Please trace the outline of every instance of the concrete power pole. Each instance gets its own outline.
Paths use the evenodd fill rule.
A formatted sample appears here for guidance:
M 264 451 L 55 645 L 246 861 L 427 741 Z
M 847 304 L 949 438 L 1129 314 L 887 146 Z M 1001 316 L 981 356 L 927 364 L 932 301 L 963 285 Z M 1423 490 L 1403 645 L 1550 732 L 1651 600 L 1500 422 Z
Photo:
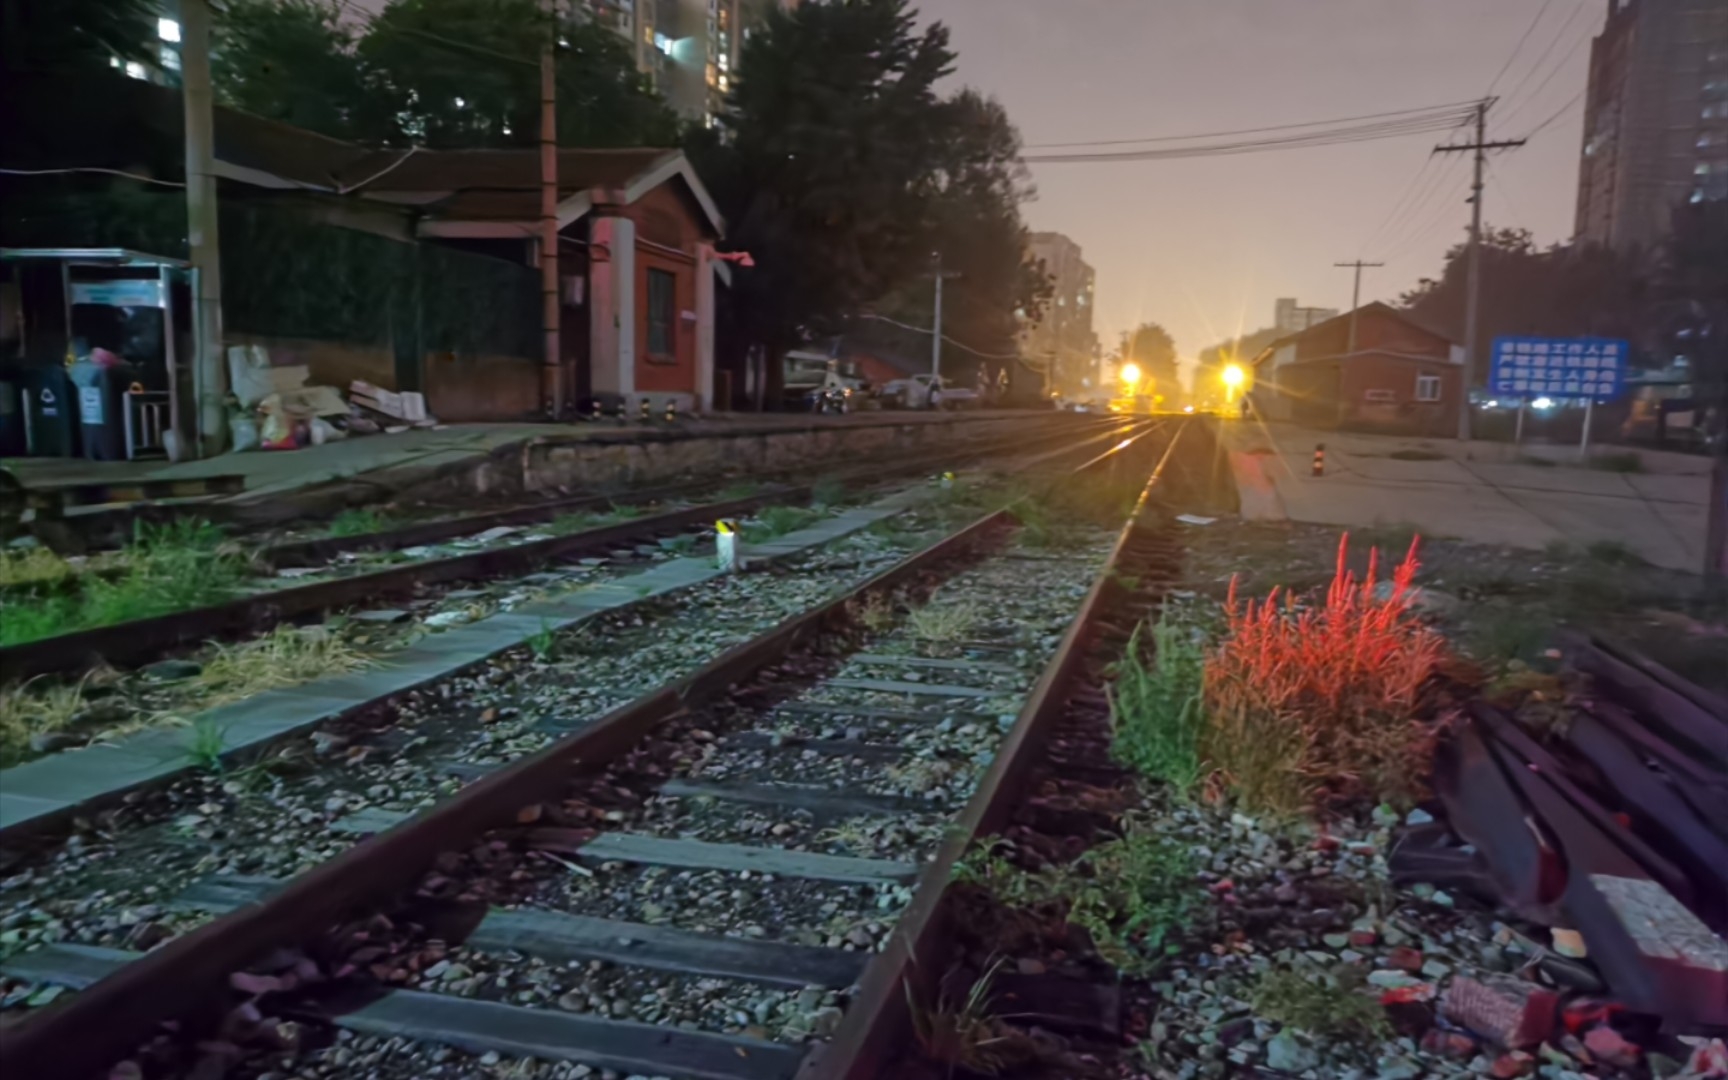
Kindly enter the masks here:
M 943 283 L 946 278 L 958 278 L 960 274 L 954 271 L 943 271 L 940 251 L 932 254 L 935 289 L 934 296 L 934 314 L 932 336 L 932 362 L 931 375 L 940 377 L 940 368 L 942 339 Z
M 1354 283 L 1349 324 L 1347 353 L 1355 353 L 1357 344 L 1357 310 L 1360 305 L 1360 289 L 1363 268 L 1379 268 L 1384 266 L 1384 262 L 1365 262 L 1359 259 L 1352 262 L 1341 262 L 1332 264 L 1337 268 L 1354 268 Z
M 217 193 L 213 149 L 213 99 L 210 77 L 209 44 L 211 18 L 207 0 L 181 0 L 181 51 L 185 130 L 185 171 L 189 250 L 194 279 L 194 311 L 195 349 L 192 375 L 196 410 L 194 444 L 200 457 L 214 456 L 223 449 L 226 421 L 224 407 L 226 385 L 222 333 L 222 297 Z
M 1469 394 L 1477 370 L 1476 341 L 1479 314 L 1482 210 L 1486 152 L 1493 149 L 1508 149 L 1524 146 L 1526 139 L 1489 142 L 1486 138 L 1487 112 L 1496 99 L 1487 98 L 1477 104 L 1474 141 L 1463 144 L 1445 144 L 1435 148 L 1436 153 L 1472 152 L 1474 156 L 1474 170 L 1472 187 L 1472 219 L 1468 252 L 1465 342 L 1465 358 L 1458 426 L 1458 438 L 1464 442 L 1470 438 Z
M 561 302 L 559 269 L 558 184 L 558 155 L 556 113 L 555 49 L 557 43 L 556 0 L 546 0 L 548 23 L 540 61 L 541 91 L 540 144 L 541 197 L 540 204 L 540 258 L 544 347 L 542 374 L 543 409 L 550 418 L 558 419 L 563 409 L 563 394 L 560 345 Z

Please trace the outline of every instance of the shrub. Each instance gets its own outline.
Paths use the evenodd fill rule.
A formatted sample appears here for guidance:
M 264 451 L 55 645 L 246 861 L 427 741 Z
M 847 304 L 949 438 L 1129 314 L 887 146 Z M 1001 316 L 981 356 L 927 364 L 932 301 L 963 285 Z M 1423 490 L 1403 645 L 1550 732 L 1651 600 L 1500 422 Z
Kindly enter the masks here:
M 1151 650 L 1143 642 L 1146 623 L 1135 629 L 1109 691 L 1114 734 L 1113 751 L 1117 758 L 1144 774 L 1166 782 L 1185 798 L 1205 776 L 1199 750 L 1204 718 L 1203 695 L 1205 651 L 1194 630 L 1167 615 L 1151 626 Z
M 1393 576 L 1390 594 L 1375 597 L 1379 550 L 1372 551 L 1365 579 L 1359 582 L 1347 566 L 1348 536 L 1340 539 L 1333 581 L 1319 606 L 1300 608 L 1276 589 L 1262 602 L 1237 600 L 1234 581 L 1227 602 L 1227 635 L 1205 666 L 1205 698 L 1210 718 L 1200 751 L 1217 771 L 1215 776 L 1251 809 L 1292 814 L 1322 798 L 1409 802 L 1421 795 L 1435 729 L 1417 717 L 1421 693 L 1446 656 L 1444 643 L 1409 611 L 1410 591 L 1418 566 L 1415 539 Z

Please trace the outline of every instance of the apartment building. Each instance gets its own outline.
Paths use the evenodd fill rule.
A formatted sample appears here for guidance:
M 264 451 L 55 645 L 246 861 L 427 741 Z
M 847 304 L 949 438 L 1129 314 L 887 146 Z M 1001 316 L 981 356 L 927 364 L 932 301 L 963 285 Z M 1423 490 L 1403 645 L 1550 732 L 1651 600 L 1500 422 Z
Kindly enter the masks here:
M 1081 388 L 1085 379 L 1093 378 L 1097 359 L 1097 338 L 1093 327 L 1095 271 L 1083 258 L 1081 247 L 1062 233 L 1042 232 L 1031 234 L 1029 246 L 1032 257 L 1043 262 L 1045 272 L 1051 277 L 1054 290 L 1041 319 L 1022 334 L 1022 351 L 1031 363 L 1040 367 L 1051 365 L 1051 386 L 1070 392 Z
M 1672 208 L 1683 203 L 1728 198 L 1728 0 L 1608 0 L 1607 22 L 1592 46 L 1575 224 L 1577 238 L 1622 250 L 1659 243 L 1668 231 Z
M 799 0 L 576 0 L 588 7 L 595 17 L 631 42 L 638 68 L 650 77 L 656 88 L 682 117 L 710 122 L 719 113 L 750 31 L 770 10 L 795 8 Z

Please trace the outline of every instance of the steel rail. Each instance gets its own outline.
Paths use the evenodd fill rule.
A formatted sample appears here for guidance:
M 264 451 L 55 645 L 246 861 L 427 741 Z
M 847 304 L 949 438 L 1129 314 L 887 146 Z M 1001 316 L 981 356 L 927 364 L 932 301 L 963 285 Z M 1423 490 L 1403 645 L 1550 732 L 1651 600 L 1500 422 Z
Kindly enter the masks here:
M 100 662 L 131 664 L 175 648 L 242 631 L 260 632 L 297 617 L 411 592 L 424 585 L 522 574 L 551 560 L 572 557 L 661 533 L 681 531 L 708 525 L 715 519 L 745 515 L 765 505 L 808 499 L 813 488 L 807 485 L 770 489 L 744 498 L 713 503 L 647 516 L 574 534 L 480 550 L 246 596 L 215 604 L 0 647 L 0 679 L 8 680 L 78 670 Z M 908 470 L 929 466 L 932 456 L 901 465 Z M 951 456 L 946 453 L 933 456 L 938 462 Z
M 797 1080 L 876 1080 L 908 1044 L 910 1034 L 909 993 L 928 1001 L 940 976 L 942 956 L 948 944 L 946 895 L 956 864 L 978 838 L 1001 831 L 1024 792 L 1026 777 L 1061 717 L 1071 686 L 1083 671 L 1090 642 L 1101 618 L 1128 594 L 1116 571 L 1145 527 L 1141 518 L 1158 490 L 1165 469 L 1192 420 L 1178 426 L 1121 532 L 1105 565 L 970 800 L 919 879 L 913 898 L 881 952 L 872 959 L 833 1039 L 806 1059 Z
M 550 520 L 564 512 L 614 505 L 634 505 L 701 494 L 724 484 L 723 480 L 707 479 L 615 493 L 591 493 L 553 500 L 522 504 L 493 511 L 402 525 L 396 528 L 343 537 L 317 537 L 272 544 L 259 549 L 253 560 L 269 568 L 314 565 L 351 552 L 388 550 L 447 541 L 502 526 L 523 525 Z M 919 467 L 932 460 L 933 450 L 899 455 L 875 462 L 868 473 L 863 467 L 833 469 L 829 475 L 841 479 Z M 941 458 L 966 458 L 1024 444 L 1026 437 L 982 436 L 942 448 Z M 772 483 L 788 483 L 822 470 L 806 466 L 779 470 L 754 478 Z M 1030 435 L 1035 442 L 1060 441 L 1085 432 L 1085 428 L 1039 432 Z
M 152 1037 L 164 1022 L 206 1012 L 223 1001 L 230 975 L 274 949 L 310 940 L 352 914 L 375 908 L 400 895 L 442 852 L 463 847 L 490 829 L 511 824 L 522 807 L 541 802 L 559 792 L 577 769 L 597 772 L 670 720 L 719 697 L 827 629 L 845 625 L 850 607 L 868 597 L 889 594 L 944 562 L 1009 532 L 1013 505 L 992 512 L 840 594 L 723 653 L 698 670 L 607 715 L 586 728 L 480 778 L 452 797 L 297 877 L 266 901 L 237 909 L 155 949 L 74 996 L 0 1030 L 0 1075 L 25 1077 L 76 1076 L 98 1073 Z M 1110 461 L 1163 426 L 1156 423 L 1126 437 L 1073 470 L 1076 474 Z

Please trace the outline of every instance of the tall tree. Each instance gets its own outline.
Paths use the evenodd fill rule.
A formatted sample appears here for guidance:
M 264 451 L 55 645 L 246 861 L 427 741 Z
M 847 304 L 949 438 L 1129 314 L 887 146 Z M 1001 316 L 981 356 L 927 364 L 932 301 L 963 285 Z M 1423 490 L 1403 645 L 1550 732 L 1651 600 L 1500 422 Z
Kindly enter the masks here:
M 945 373 L 969 382 L 982 363 L 991 374 L 1012 362 L 1021 321 L 1038 319 L 1052 292 L 1050 279 L 1027 252 L 1028 233 L 1020 219 L 1019 206 L 1034 195 L 1025 167 L 1019 163 L 1020 137 L 1000 104 L 968 88 L 939 103 L 935 124 L 945 135 L 935 141 L 933 169 L 939 187 L 931 201 L 928 233 L 932 250 L 941 254 L 943 272 L 958 275 L 946 282 L 943 315 Z M 920 275 L 899 285 L 874 306 L 904 324 L 932 326 L 934 283 Z
M 1124 334 L 1120 353 L 1123 363 L 1132 362 L 1140 368 L 1143 382 L 1172 403 L 1181 395 L 1176 346 L 1170 334 L 1159 324 L 1149 322 L 1140 324 L 1132 333 Z
M 343 8 L 333 0 L 230 0 L 218 19 L 212 61 L 212 81 L 222 103 L 249 113 L 344 139 L 385 143 L 394 123 L 393 110 L 374 90 L 375 77 L 355 53 L 360 34 L 352 23 L 343 20 Z
M 1482 254 L 1481 304 L 1476 355 L 1486 358 L 1492 339 L 1502 335 L 1605 336 L 1630 338 L 1637 347 L 1646 337 L 1640 332 L 1647 302 L 1649 270 L 1646 260 L 1620 255 L 1605 247 L 1586 245 L 1537 249 L 1528 230 L 1486 228 Z M 1440 279 L 1425 279 L 1400 299 L 1414 317 L 1463 343 L 1468 249 L 1461 242 L 1450 251 Z M 1478 379 L 1485 377 L 1485 369 L 1475 373 Z
M 392 0 L 368 23 L 356 26 L 339 0 L 231 0 L 219 27 L 222 47 L 214 75 L 224 102 L 246 111 L 362 143 L 450 148 L 527 147 L 537 141 L 539 104 L 538 55 L 548 35 L 557 33 L 558 139 L 565 146 L 596 147 L 674 144 L 678 133 L 677 119 L 641 77 L 623 40 L 586 17 L 572 16 L 554 26 L 535 0 Z
M 904 0 L 836 0 L 771 14 L 748 40 L 722 120 L 725 139 L 706 131 L 693 135 L 688 148 L 730 222 L 730 244 L 751 254 L 756 268 L 737 274 L 733 294 L 741 336 L 776 357 L 802 333 L 838 329 L 842 315 L 875 301 L 928 266 L 931 250 L 928 223 L 944 179 L 932 167 L 941 126 L 935 83 L 951 69 L 947 30 L 938 23 L 919 32 Z M 780 370 L 770 363 L 770 397 L 778 397 Z

